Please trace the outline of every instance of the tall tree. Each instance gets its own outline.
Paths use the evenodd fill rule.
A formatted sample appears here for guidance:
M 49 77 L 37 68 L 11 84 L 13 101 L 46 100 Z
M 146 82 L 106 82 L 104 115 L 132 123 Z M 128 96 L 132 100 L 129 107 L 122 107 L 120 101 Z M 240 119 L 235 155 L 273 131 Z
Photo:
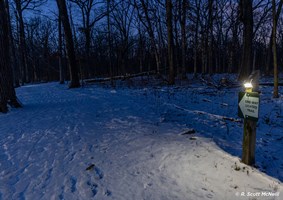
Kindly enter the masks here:
M 10 58 L 10 54 L 9 47 L 10 43 L 9 38 L 9 31 L 8 18 L 4 1 L 0 1 L 0 28 L 1 26 L 0 33 L 0 112 L 7 112 L 8 110 L 7 104 L 9 104 L 14 107 L 20 107 L 22 106 L 18 103 L 15 90 L 13 86 L 13 78 L 11 62 Z
M 195 0 L 195 8 L 196 14 L 195 25 L 194 42 L 193 56 L 194 64 L 194 75 L 196 75 L 197 71 L 197 60 L 198 56 L 197 58 L 198 50 L 198 45 L 199 39 L 198 41 L 199 30 L 200 14 L 200 2 L 199 0 Z
M 150 11 L 153 10 L 153 9 L 149 7 L 150 4 L 148 0 L 138 0 L 140 1 L 135 0 L 134 3 L 135 3 L 135 7 L 137 10 L 139 18 L 141 22 L 144 26 L 146 29 L 148 33 L 151 45 L 151 47 L 154 53 L 156 65 L 156 69 L 158 76 L 160 73 L 160 67 L 161 63 L 160 58 L 160 48 L 159 50 L 157 43 L 156 45 L 156 40 L 154 30 L 153 20 L 151 20 L 152 16 L 150 16 Z
M 62 45 L 63 47 L 62 40 L 62 28 L 61 15 L 59 10 L 58 25 L 58 43 L 59 61 L 58 59 L 59 68 L 60 84 L 64 84 L 65 81 L 63 65 L 62 60 L 62 48 L 63 50 Z
M 277 24 L 278 20 L 282 7 L 283 0 L 280 0 L 279 7 L 278 5 L 278 9 L 276 12 L 276 4 L 275 0 L 272 0 L 272 7 L 273 21 L 272 38 L 272 47 L 273 57 L 274 75 L 274 83 L 273 96 L 274 98 L 278 98 L 279 97 L 278 88 L 278 70 L 277 55 L 276 38 L 277 28 Z
M 265 74 L 269 75 L 271 71 L 272 58 L 272 54 L 273 34 L 273 30 L 274 24 L 277 28 L 278 21 L 281 11 L 283 3 L 283 1 L 281 0 L 280 1 L 277 10 L 275 16 L 273 16 L 274 12 L 275 11 L 272 11 L 273 15 L 272 13 L 272 30 L 269 37 L 269 44 L 267 50 L 267 56 L 265 64 Z M 273 10 L 273 3 L 271 7 Z M 276 10 L 276 5 L 275 8 Z
M 91 33 L 93 28 L 96 23 L 107 15 L 107 11 L 102 6 L 104 3 L 102 1 L 90 0 L 69 0 L 72 2 L 76 4 L 79 8 L 81 12 L 82 18 L 82 25 L 80 29 L 83 33 L 85 37 L 85 53 L 87 62 L 86 75 L 90 77 L 89 72 L 90 71 L 89 67 L 90 63 L 89 62 L 90 58 L 91 38 Z
M 30 82 L 30 70 L 28 64 L 28 59 L 26 42 L 25 29 L 25 25 L 23 16 L 23 12 L 28 9 L 35 9 L 45 3 L 48 0 L 14 0 L 16 12 L 16 17 L 18 22 L 19 34 L 19 54 L 20 58 L 19 62 L 21 67 L 21 73 L 22 84 L 27 83 L 25 82 Z
M 252 51 L 253 31 L 253 9 L 252 4 L 253 0 L 240 0 L 239 6 L 240 16 L 239 16 L 243 24 L 243 44 L 242 59 L 239 77 L 237 78 L 240 80 L 244 80 L 248 77 L 251 72 L 252 68 L 252 62 L 253 56 Z
M 5 1 L 6 7 L 6 11 L 8 19 L 8 27 L 9 33 L 10 45 L 10 49 L 12 58 L 13 74 L 13 80 L 15 88 L 20 86 L 19 79 L 19 63 L 17 59 L 16 53 L 15 42 L 14 44 L 14 39 L 12 31 L 11 21 L 10 14 L 10 10 L 9 1 L 7 0 Z
M 166 16 L 167 34 L 168 51 L 169 67 L 169 85 L 173 85 L 175 82 L 174 62 L 174 54 L 173 50 L 174 48 L 173 35 L 172 18 L 172 10 L 173 6 L 172 4 L 172 0 L 166 0 Z
M 73 88 L 80 87 L 80 85 L 78 73 L 78 67 L 76 61 L 76 57 L 74 48 L 74 44 L 73 39 L 72 32 L 68 16 L 67 8 L 65 0 L 56 0 L 59 11 L 61 15 L 60 15 L 64 30 L 65 34 L 65 39 L 67 52 L 69 69 L 70 73 L 70 81 L 69 88 Z
M 112 0 L 107 0 L 107 34 L 108 44 L 107 46 L 108 50 L 107 54 L 108 53 L 109 66 L 109 70 L 110 76 L 111 78 L 114 74 L 113 70 L 112 57 L 112 42 L 111 31 L 110 10 L 111 3 L 110 1 Z
M 237 12 L 238 7 L 231 2 L 234 0 L 229 0 L 230 9 L 228 10 L 230 11 L 228 17 L 228 23 L 231 28 L 231 39 L 230 37 L 231 42 L 229 44 L 228 42 L 229 54 L 229 61 L 228 72 L 230 73 L 234 72 L 238 69 L 238 65 L 240 62 L 238 61 L 239 49 L 239 30 L 240 20 L 238 19 Z
M 208 0 L 208 18 L 207 31 L 206 35 L 207 34 L 208 41 L 207 47 L 208 45 L 206 56 L 207 54 L 207 60 L 206 65 L 207 63 L 206 72 L 208 71 L 211 74 L 213 71 L 212 66 L 213 68 L 213 59 L 212 61 L 213 53 L 213 34 L 213 26 L 214 12 L 213 14 L 214 9 L 213 4 L 214 6 L 214 0 Z
M 186 78 L 186 57 L 187 41 L 186 30 L 187 12 L 189 2 L 186 0 L 182 0 L 181 17 L 181 28 L 182 46 L 182 78 Z
M 29 5 L 30 1 L 14 0 L 17 14 L 17 18 L 19 26 L 19 54 L 20 58 L 21 74 L 21 80 L 22 84 L 29 82 L 27 58 L 26 37 L 25 39 L 25 29 L 23 16 L 23 12 L 27 7 Z
M 211 73 L 212 71 L 212 54 L 213 36 L 213 28 L 214 10 L 213 3 L 214 5 L 214 0 L 208 0 L 207 5 L 205 4 L 206 9 L 205 9 L 208 14 L 206 15 L 205 20 L 205 24 L 203 28 L 204 39 L 203 44 L 203 58 L 202 73 Z
M 118 56 L 118 62 L 121 67 L 121 73 L 124 75 L 128 72 L 127 69 L 129 58 L 130 47 L 131 48 L 132 48 L 134 43 L 131 39 L 132 32 L 133 18 L 135 9 L 134 8 L 129 2 L 125 1 L 121 1 L 113 10 L 113 27 L 115 30 L 117 34 L 118 38 L 117 42 Z

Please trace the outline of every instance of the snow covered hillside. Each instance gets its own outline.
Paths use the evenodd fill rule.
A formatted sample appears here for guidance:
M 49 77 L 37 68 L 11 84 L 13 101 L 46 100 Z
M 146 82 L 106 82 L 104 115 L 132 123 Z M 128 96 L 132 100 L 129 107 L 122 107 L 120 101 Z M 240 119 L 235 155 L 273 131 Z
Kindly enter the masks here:
M 24 105 L 23 109 L 11 109 L 8 114 L 0 114 L 0 200 L 13 199 L 47 199 L 74 200 L 78 199 L 159 200 L 186 200 L 209 199 L 223 200 L 244 199 L 283 199 L 283 149 L 283 99 L 272 100 L 272 87 L 262 87 L 260 114 L 257 130 L 256 157 L 256 169 L 240 163 L 243 123 L 237 116 L 238 92 L 243 88 L 225 88 L 220 90 L 200 84 L 185 86 L 168 87 L 154 86 L 113 88 L 101 85 L 89 85 L 83 88 L 68 90 L 65 85 L 54 83 L 28 85 L 17 89 L 18 96 Z

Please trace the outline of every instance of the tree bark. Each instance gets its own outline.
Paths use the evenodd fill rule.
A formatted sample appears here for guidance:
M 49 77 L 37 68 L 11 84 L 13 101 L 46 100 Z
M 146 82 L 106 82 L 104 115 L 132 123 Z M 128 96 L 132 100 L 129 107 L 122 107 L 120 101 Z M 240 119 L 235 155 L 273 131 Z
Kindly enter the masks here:
M 74 48 L 74 44 L 73 39 L 72 32 L 68 16 L 66 4 L 65 0 L 56 0 L 58 8 L 59 8 L 61 15 L 61 19 L 63 26 L 65 34 L 66 47 L 67 51 L 68 60 L 70 75 L 70 81 L 69 88 L 73 88 L 80 87 L 80 85 L 78 73 L 78 67 L 76 61 L 76 57 Z
M 21 3 L 21 0 L 14 0 L 15 2 L 17 14 L 17 17 L 19 25 L 19 47 L 20 61 L 21 69 L 22 75 L 21 73 L 22 79 L 21 77 L 22 84 L 29 82 L 29 75 L 27 59 L 27 52 L 26 43 L 25 32 L 25 28 L 23 18 L 23 11 Z
M 194 76 L 196 76 L 197 72 L 197 61 L 198 55 L 197 57 L 198 51 L 198 34 L 199 26 L 200 10 L 200 1 L 196 0 L 195 1 L 197 7 L 196 8 L 196 23 L 195 27 L 194 44 Z
M 238 19 L 235 19 L 235 21 L 233 21 L 232 32 L 232 41 L 231 58 L 231 66 L 228 71 L 230 73 L 235 72 L 239 63 L 238 60 L 238 56 L 237 56 L 239 53 L 238 49 L 239 45 L 238 30 L 239 23 Z
M 168 80 L 169 85 L 173 85 L 175 82 L 174 64 L 174 55 L 173 48 L 174 50 L 173 35 L 172 18 L 172 9 L 173 5 L 172 4 L 172 0 L 166 0 L 166 21 L 167 27 L 168 51 L 169 69 L 169 82 Z
M 273 35 L 274 31 L 272 27 L 272 29 L 270 37 L 270 42 L 267 50 L 268 52 L 266 62 L 266 64 L 265 72 L 268 76 L 270 73 L 272 61 L 273 41 Z M 283 3 L 283 0 L 280 0 L 277 10 L 278 11 L 272 11 L 277 13 L 273 13 L 274 16 L 273 17 L 274 22 L 273 20 L 273 26 L 275 25 L 277 28 L 278 21 L 281 11 Z M 274 9 L 276 10 L 276 5 Z M 273 6 L 272 7 L 273 9 Z
M 282 7 L 282 1 L 280 1 L 280 4 L 278 8 L 278 10 L 276 13 L 276 4 L 275 0 L 272 0 L 272 5 L 273 21 L 272 38 L 272 47 L 273 57 L 274 75 L 274 82 L 273 97 L 275 98 L 279 98 L 278 85 L 278 71 L 277 54 L 276 42 L 277 24 L 278 20 L 277 16 L 279 17 Z M 278 12 L 278 16 L 277 14 Z
M 240 17 L 243 24 L 244 25 L 243 30 L 243 47 L 242 60 L 240 72 L 238 79 L 242 81 L 246 80 L 251 72 L 252 68 L 252 58 L 253 60 L 252 51 L 253 29 L 253 15 L 252 0 L 240 0 Z
M 58 83 L 63 84 L 64 84 L 64 73 L 62 59 L 62 28 L 61 15 L 59 10 L 58 26 L 58 39 L 59 37 L 58 42 L 59 43 L 58 46 L 59 46 L 58 49 L 58 55 L 59 57 L 58 56 L 59 62 L 59 68 L 60 82 Z
M 19 79 L 19 63 L 16 55 L 16 51 L 15 47 L 14 40 L 12 32 L 11 21 L 10 15 L 9 4 L 8 0 L 6 0 L 5 4 L 6 6 L 6 10 L 8 22 L 8 27 L 10 43 L 11 57 L 12 66 L 13 72 L 13 82 L 15 87 L 19 87 L 20 86 Z
M 208 5 L 208 29 L 207 33 L 208 41 L 208 47 L 207 52 L 208 50 L 207 57 L 207 68 L 206 72 L 209 72 L 209 74 L 212 74 L 213 70 L 213 57 L 212 59 L 213 53 L 213 20 L 213 0 L 209 0 Z
M 186 51 L 187 45 L 186 30 L 186 26 L 187 14 L 188 4 L 187 0 L 183 0 L 182 3 L 182 8 L 181 15 L 182 13 L 181 20 L 181 28 L 182 46 L 182 78 L 185 79 L 186 77 Z
M 0 112 L 2 112 L 6 113 L 8 110 L 7 104 L 9 104 L 14 107 L 20 107 L 22 106 L 18 103 L 15 90 L 13 86 L 13 77 L 11 63 L 10 55 L 10 51 L 8 50 L 10 45 L 8 19 L 6 11 L 6 7 L 4 1 L 0 1 L 0 28 L 1 26 L 0 33 Z
M 139 9 L 137 5 L 137 1 L 135 0 L 135 6 L 138 12 L 139 18 L 142 23 L 146 28 L 150 38 L 151 48 L 153 49 L 156 65 L 156 69 L 158 76 L 160 73 L 160 67 L 161 63 L 160 58 L 160 53 L 155 40 L 154 31 L 152 25 L 152 24 L 148 11 L 148 5 L 144 0 L 140 0 L 141 4 L 141 7 L 143 12 L 145 16 L 145 21 L 144 21 L 142 16 L 141 15 L 139 11 Z M 145 22 L 146 21 L 146 24 Z
M 107 31 L 108 47 L 107 45 L 108 50 L 108 54 L 107 57 L 108 55 L 109 67 L 109 71 L 110 77 L 113 77 L 114 75 L 113 65 L 112 58 L 112 49 L 113 49 L 111 33 L 111 29 L 110 12 L 110 0 L 107 0 Z

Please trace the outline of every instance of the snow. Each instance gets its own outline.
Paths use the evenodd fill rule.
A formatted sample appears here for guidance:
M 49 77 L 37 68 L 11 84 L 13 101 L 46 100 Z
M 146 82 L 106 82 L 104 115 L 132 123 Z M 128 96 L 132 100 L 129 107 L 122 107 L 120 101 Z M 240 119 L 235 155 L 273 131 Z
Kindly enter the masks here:
M 89 85 L 83 88 L 67 90 L 65 85 L 54 83 L 28 85 L 17 89 L 18 96 L 24 105 L 23 109 L 11 109 L 8 114 L 0 114 L 0 199 L 109 199 L 128 200 L 151 199 L 156 200 L 189 199 L 283 199 L 283 161 L 282 157 L 283 133 L 283 98 L 272 99 L 272 87 L 262 87 L 260 97 L 260 117 L 257 129 L 256 158 L 256 168 L 247 166 L 240 162 L 243 124 L 237 115 L 238 93 L 243 88 L 230 88 L 218 89 L 206 86 L 199 83 L 170 87 L 155 85 L 131 86 L 127 87 L 122 84 L 115 88 L 103 84 Z

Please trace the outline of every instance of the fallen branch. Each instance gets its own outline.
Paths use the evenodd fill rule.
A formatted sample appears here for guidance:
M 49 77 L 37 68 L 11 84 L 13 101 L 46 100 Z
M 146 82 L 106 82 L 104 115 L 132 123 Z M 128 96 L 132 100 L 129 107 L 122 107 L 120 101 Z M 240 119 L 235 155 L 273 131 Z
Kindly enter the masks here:
M 266 82 L 268 83 L 259 83 L 259 85 L 264 86 L 274 86 L 274 83 L 270 82 Z M 283 83 L 281 82 L 277 84 L 280 86 L 283 86 Z
M 174 104 L 165 103 L 165 105 L 173 106 L 174 107 L 180 110 L 185 111 L 189 113 L 202 115 L 206 115 L 212 117 L 212 118 L 216 118 L 222 120 L 227 120 L 235 122 L 242 122 L 242 120 L 238 119 L 225 116 L 218 115 L 209 113 L 207 112 L 195 110 L 189 110 L 181 107 Z
M 224 77 L 223 77 L 218 81 L 214 80 L 213 77 L 212 77 L 208 75 L 204 76 L 201 76 L 199 77 L 200 81 L 208 86 L 210 86 L 216 88 L 218 90 L 220 90 L 222 88 L 228 88 L 239 87 L 240 85 L 241 84 L 235 83 L 234 82 L 229 80 L 228 78 Z
M 147 71 L 149 72 L 145 72 L 134 74 L 129 74 L 122 76 L 118 76 L 102 78 L 89 79 L 83 80 L 87 83 L 97 83 L 110 81 L 117 80 L 124 80 L 132 78 L 141 76 L 152 75 L 156 74 L 156 72 L 154 71 Z

